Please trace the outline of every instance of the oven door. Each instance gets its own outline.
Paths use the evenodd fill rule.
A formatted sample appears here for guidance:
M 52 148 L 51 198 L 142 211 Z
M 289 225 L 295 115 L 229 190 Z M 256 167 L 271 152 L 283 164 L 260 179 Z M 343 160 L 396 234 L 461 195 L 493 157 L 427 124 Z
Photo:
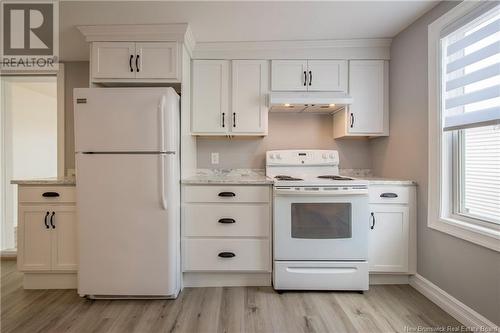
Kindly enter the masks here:
M 367 241 L 369 225 L 368 202 L 368 194 L 345 194 L 339 193 L 335 195 L 329 194 L 323 195 L 302 193 L 292 194 L 281 194 L 275 190 L 274 215 L 274 260 L 367 260 L 368 245 Z

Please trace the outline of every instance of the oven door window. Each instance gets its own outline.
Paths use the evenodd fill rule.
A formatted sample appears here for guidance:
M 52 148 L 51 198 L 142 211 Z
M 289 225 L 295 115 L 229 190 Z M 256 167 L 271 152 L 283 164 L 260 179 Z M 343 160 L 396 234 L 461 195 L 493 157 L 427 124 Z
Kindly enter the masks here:
M 351 203 L 291 203 L 291 232 L 292 238 L 313 239 L 339 239 L 352 237 L 352 224 Z

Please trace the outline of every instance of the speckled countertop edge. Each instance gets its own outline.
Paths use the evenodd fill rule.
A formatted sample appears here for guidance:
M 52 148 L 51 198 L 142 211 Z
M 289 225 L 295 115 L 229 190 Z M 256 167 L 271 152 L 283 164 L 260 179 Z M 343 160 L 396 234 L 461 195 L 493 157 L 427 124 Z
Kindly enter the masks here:
M 59 178 L 55 177 L 53 178 L 49 178 L 27 179 L 21 179 L 11 180 L 10 184 L 25 185 L 69 185 L 73 186 L 76 185 L 76 181 L 75 177 L 65 177 Z

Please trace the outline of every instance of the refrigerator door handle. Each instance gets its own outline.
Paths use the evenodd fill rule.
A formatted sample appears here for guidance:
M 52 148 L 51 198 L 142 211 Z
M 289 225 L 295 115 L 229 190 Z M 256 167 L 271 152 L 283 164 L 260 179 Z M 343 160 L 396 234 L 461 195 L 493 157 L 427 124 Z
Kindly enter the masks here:
M 167 205 L 165 193 L 165 154 L 160 154 L 160 175 L 161 175 L 160 179 L 161 187 L 160 185 L 161 193 L 161 200 L 162 208 L 167 211 Z
M 160 121 L 160 141 L 161 139 L 160 146 L 160 150 L 161 152 L 165 152 L 165 127 L 164 120 L 165 116 L 164 112 L 165 107 L 166 99 L 165 95 L 162 95 L 161 98 L 159 105 Z

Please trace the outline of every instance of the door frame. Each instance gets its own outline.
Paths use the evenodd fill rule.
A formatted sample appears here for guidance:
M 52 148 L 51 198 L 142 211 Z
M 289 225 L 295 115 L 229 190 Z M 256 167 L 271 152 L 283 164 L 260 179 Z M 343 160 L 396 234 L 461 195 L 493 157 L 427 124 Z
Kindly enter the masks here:
M 55 76 L 57 88 L 57 177 L 65 177 L 65 71 L 64 64 L 58 63 L 58 70 L 38 71 L 6 71 L 0 75 L 1 77 L 42 76 Z M 7 175 L 6 155 L 8 151 L 6 144 L 6 129 L 5 96 L 5 90 L 3 86 L 3 78 L 0 82 L 0 94 L 1 98 L 0 107 L 0 171 L 0 190 L 2 199 L 0 201 L 0 228 L 1 232 L 0 245 L 0 256 L 12 256 L 18 251 L 2 251 L 3 245 L 9 241 L 7 237 L 6 222 L 8 215 L 6 211 L 8 200 L 7 200 L 9 189 Z M 16 246 L 16 241 L 14 238 L 14 246 Z M 10 196 L 14 195 L 9 193 Z

